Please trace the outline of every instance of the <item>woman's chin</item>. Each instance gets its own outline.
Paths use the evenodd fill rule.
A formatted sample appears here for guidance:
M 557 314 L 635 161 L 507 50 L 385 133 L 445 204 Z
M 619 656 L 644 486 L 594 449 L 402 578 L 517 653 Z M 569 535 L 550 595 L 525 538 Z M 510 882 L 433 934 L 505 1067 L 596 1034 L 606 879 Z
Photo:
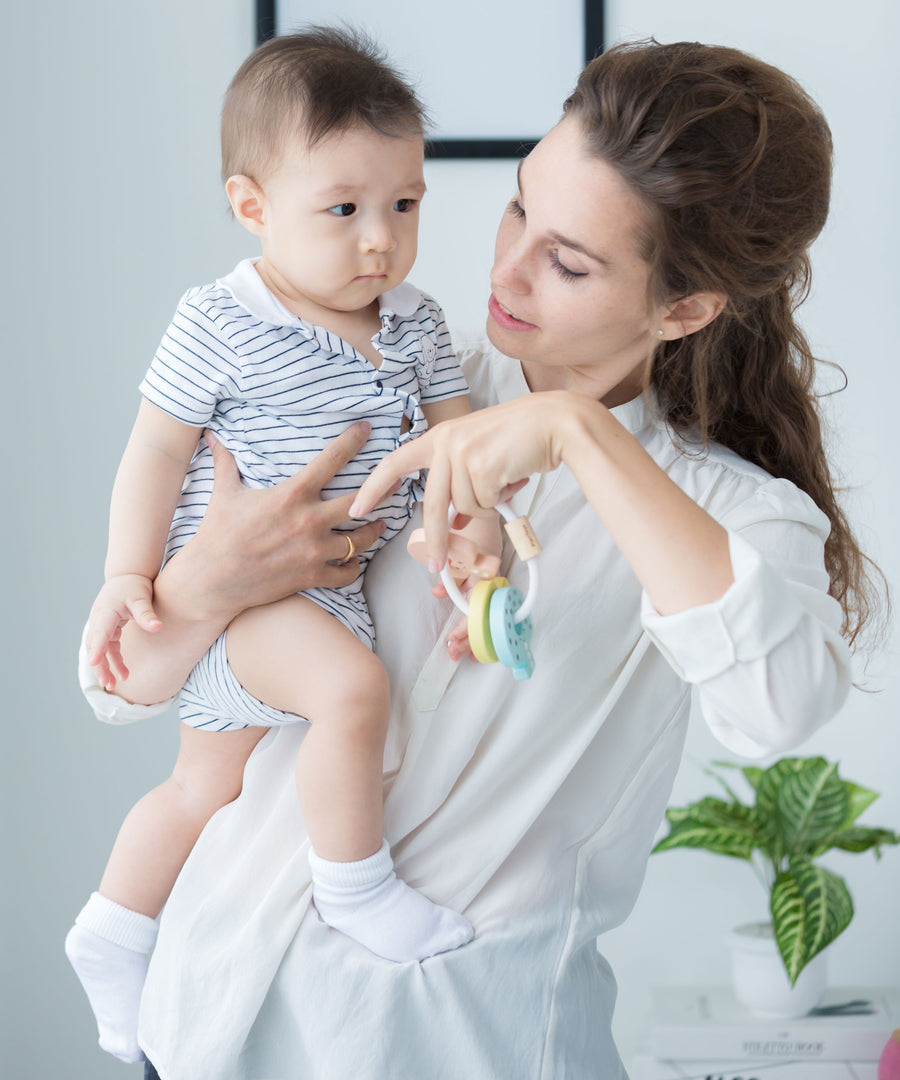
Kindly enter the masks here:
M 528 359 L 527 338 L 525 334 L 506 330 L 502 327 L 488 314 L 486 321 L 486 335 L 491 344 L 500 352 L 510 357 L 523 360 Z

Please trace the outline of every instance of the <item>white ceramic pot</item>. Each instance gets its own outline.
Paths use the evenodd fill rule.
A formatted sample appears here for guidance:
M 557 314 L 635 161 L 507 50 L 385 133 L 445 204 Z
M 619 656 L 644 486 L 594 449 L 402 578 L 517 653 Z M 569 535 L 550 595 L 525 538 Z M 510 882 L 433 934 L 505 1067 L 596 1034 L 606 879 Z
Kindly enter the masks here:
M 758 1016 L 774 1018 L 791 1018 L 805 1015 L 821 1001 L 827 984 L 827 949 L 817 955 L 802 970 L 795 985 L 791 986 L 775 941 L 771 923 L 750 923 L 737 928 L 725 938 L 732 951 L 733 990 L 737 999 Z

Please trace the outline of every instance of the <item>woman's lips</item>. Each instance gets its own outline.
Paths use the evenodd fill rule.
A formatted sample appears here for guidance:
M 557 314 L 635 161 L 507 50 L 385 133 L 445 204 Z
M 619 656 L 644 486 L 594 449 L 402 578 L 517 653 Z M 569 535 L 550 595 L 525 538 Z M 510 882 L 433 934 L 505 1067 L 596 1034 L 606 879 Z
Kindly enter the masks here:
M 538 328 L 534 325 L 516 317 L 498 302 L 495 296 L 491 294 L 488 304 L 489 314 L 500 327 L 514 331 L 524 331 Z

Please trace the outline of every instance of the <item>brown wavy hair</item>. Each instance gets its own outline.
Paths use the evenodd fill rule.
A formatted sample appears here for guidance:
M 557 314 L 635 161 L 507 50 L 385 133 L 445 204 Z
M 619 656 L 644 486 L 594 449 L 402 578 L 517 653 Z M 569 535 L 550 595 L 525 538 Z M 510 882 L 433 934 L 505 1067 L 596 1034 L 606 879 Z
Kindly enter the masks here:
M 688 43 L 665 45 L 650 41 L 613 46 L 586 66 L 564 108 L 581 122 L 589 151 L 616 169 L 647 206 L 649 226 L 642 240 L 656 298 L 669 303 L 701 291 L 725 293 L 728 302 L 720 315 L 699 332 L 658 346 L 647 375 L 667 422 L 724 445 L 776 477 L 785 477 L 810 495 L 832 524 L 824 550 L 831 591 L 844 610 L 844 634 L 852 644 L 879 604 L 878 570 L 860 550 L 838 500 L 823 445 L 822 424 L 814 388 L 817 362 L 794 315 L 809 291 L 811 271 L 808 249 L 825 223 L 829 204 L 832 164 L 832 135 L 819 107 L 791 77 L 760 60 L 730 48 Z

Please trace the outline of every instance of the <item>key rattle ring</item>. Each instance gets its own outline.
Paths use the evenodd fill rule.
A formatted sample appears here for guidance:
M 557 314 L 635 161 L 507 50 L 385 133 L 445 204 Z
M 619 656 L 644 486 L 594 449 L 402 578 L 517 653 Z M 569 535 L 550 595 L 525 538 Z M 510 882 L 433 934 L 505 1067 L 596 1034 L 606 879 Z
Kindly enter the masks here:
M 536 600 L 538 588 L 536 557 L 542 549 L 526 516 L 517 517 L 507 503 L 496 508 L 506 522 L 504 528 L 521 560 L 528 565 L 529 583 L 526 597 L 505 578 L 498 575 L 499 558 L 479 551 L 473 542 L 451 527 L 457 512 L 451 503 L 447 512 L 450 529 L 447 560 L 439 575 L 448 596 L 467 619 L 470 652 L 476 661 L 487 664 L 499 662 L 511 671 L 516 679 L 529 679 L 534 671 L 535 663 L 529 643 L 534 631 L 530 614 Z M 407 542 L 408 552 L 421 563 L 427 564 L 427 543 L 423 529 L 416 529 Z M 480 578 L 474 586 L 468 599 L 462 593 L 455 578 L 464 579 Z
M 523 602 L 512 617 L 515 623 L 523 622 L 530 615 L 536 601 L 539 583 L 539 579 L 536 556 L 540 551 L 540 547 L 525 517 L 517 517 L 507 503 L 497 505 L 497 510 L 513 528 L 507 527 L 507 531 L 511 538 L 518 554 L 525 560 L 529 573 L 528 590 Z M 469 615 L 469 604 L 451 575 L 449 566 L 446 562 L 440 573 L 442 582 L 449 596 L 460 611 L 465 615 Z M 452 523 L 457 513 L 451 502 L 448 513 L 448 521 Z

